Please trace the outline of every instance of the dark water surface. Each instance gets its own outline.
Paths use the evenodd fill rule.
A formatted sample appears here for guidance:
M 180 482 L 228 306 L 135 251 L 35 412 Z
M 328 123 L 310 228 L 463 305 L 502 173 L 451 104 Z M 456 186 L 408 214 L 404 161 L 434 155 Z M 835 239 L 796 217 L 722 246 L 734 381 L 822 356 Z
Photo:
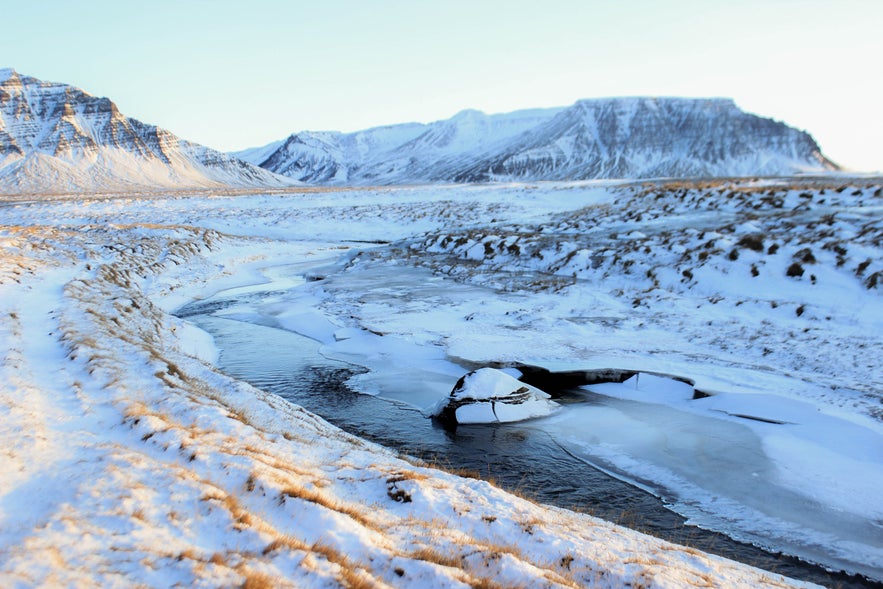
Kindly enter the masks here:
M 444 429 L 407 404 L 356 393 L 346 386 L 346 380 L 362 369 L 320 356 L 317 342 L 282 329 L 208 315 L 224 306 L 213 303 L 210 309 L 191 304 L 178 313 L 213 335 L 221 352 L 218 366 L 226 373 L 301 406 L 353 434 L 444 467 L 462 469 L 542 503 L 579 510 L 681 544 L 687 545 L 787 576 L 833 587 L 854 587 L 883 586 L 857 577 L 831 572 L 796 559 L 732 540 L 725 535 L 686 525 L 684 518 L 667 509 L 658 498 L 588 465 L 567 453 L 543 431 L 530 427 L 529 423 L 461 426 L 454 431 Z

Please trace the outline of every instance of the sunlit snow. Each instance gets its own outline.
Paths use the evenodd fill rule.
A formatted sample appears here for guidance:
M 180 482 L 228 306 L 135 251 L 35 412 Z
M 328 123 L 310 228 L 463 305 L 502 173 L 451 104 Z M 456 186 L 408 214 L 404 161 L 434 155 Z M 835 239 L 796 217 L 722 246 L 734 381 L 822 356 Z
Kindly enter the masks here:
M 883 579 L 882 430 L 879 407 L 883 323 L 880 183 L 831 179 L 683 185 L 595 183 L 383 189 L 268 195 L 84 199 L 4 204 L 0 210 L 0 308 L 2 314 L 3 490 L 0 494 L 0 579 L 6 584 L 238 584 L 264 576 L 279 584 L 306 586 L 361 581 L 377 585 L 454 586 L 488 579 L 511 585 L 786 585 L 791 581 L 566 511 L 529 504 L 475 480 L 439 473 L 344 433 L 295 406 L 214 371 L 217 350 L 205 334 L 170 313 L 188 301 L 218 302 L 218 316 L 299 332 L 318 341 L 322 354 L 366 368 L 349 385 L 364 393 L 414 405 L 426 414 L 472 366 L 526 364 L 561 371 L 616 369 L 638 373 L 624 382 L 586 385 L 551 415 L 526 421 L 587 462 L 652 491 L 699 525 L 831 567 Z

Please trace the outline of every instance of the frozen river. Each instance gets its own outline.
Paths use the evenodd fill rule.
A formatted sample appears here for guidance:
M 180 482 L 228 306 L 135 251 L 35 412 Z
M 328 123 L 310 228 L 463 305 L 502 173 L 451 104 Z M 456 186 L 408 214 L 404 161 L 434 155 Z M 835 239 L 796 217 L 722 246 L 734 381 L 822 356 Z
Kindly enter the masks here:
M 352 432 L 441 464 L 473 471 L 548 503 L 581 508 L 607 519 L 624 522 L 659 535 L 795 577 L 847 586 L 851 580 L 778 554 L 782 551 L 836 570 L 844 569 L 883 578 L 883 522 L 843 506 L 835 468 L 817 467 L 805 453 L 826 436 L 838 437 L 838 443 L 870 454 L 882 451 L 878 437 L 856 425 L 813 415 L 805 404 L 764 394 L 755 398 L 695 395 L 692 385 L 646 374 L 622 383 L 606 383 L 572 390 L 559 400 L 563 408 L 551 416 L 518 424 L 458 427 L 454 432 L 438 426 L 425 416 L 427 408 L 447 394 L 461 375 L 474 366 L 450 359 L 431 333 L 451 308 L 461 313 L 495 295 L 490 289 L 447 281 L 417 268 L 382 265 L 346 273 L 296 266 L 270 269 L 268 284 L 223 292 L 184 309 L 181 313 L 213 335 L 221 353 L 219 365 L 226 372 L 301 405 Z M 398 333 L 372 333 L 320 312 L 326 297 L 361 310 L 393 306 L 401 312 L 388 320 Z M 401 323 L 421 319 L 431 329 L 401 337 Z M 817 485 L 830 474 L 830 502 L 816 486 L 803 493 L 801 480 Z M 857 489 L 857 501 L 868 501 L 862 489 Z M 807 431 L 820 426 L 828 433 Z M 870 485 L 880 473 L 871 472 Z

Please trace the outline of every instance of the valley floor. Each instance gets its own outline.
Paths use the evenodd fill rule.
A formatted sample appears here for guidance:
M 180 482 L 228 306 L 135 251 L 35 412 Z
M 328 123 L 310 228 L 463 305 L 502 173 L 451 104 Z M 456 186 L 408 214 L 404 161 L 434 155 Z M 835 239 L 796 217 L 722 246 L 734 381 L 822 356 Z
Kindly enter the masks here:
M 0 585 L 286 586 L 794 586 L 795 581 L 649 537 L 582 514 L 531 503 L 473 479 L 442 472 L 342 432 L 296 406 L 220 374 L 212 366 L 216 351 L 208 336 L 170 313 L 182 304 L 230 288 L 266 281 L 262 268 L 332 264 L 284 307 L 265 310 L 290 327 L 326 342 L 328 355 L 356 357 L 372 371 L 353 384 L 371 393 L 382 366 L 366 354 L 372 335 L 411 346 L 382 351 L 428 349 L 471 362 L 529 362 L 553 368 L 631 367 L 688 376 L 718 404 L 705 410 L 735 414 L 747 407 L 806 425 L 796 437 L 761 434 L 788 488 L 808 484 L 809 498 L 871 522 L 867 544 L 827 546 L 839 563 L 858 551 L 871 577 L 883 572 L 879 545 L 883 507 L 876 492 L 883 478 L 880 359 L 883 346 L 880 184 L 806 181 L 798 186 L 761 182 L 664 185 L 553 184 L 537 186 L 434 187 L 268 195 L 79 199 L 11 204 L 0 207 L 0 396 L 3 488 L 0 492 Z M 399 297 L 395 286 L 367 298 L 357 284 L 378 267 L 420 271 L 500 294 L 492 300 Z M 817 468 L 807 450 L 831 467 Z M 631 392 L 605 391 L 626 401 Z M 678 407 L 680 398 L 658 400 Z

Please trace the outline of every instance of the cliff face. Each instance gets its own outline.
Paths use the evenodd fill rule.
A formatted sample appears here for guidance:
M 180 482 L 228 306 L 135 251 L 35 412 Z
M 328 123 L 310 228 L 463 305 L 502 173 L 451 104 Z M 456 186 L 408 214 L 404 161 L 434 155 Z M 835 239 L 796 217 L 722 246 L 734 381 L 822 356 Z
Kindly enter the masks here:
M 741 111 L 730 99 L 644 98 L 581 100 L 569 108 L 528 110 L 494 116 L 467 110 L 448 120 L 423 125 L 413 124 L 380 128 L 348 134 L 303 132 L 293 135 L 273 149 L 246 150 L 238 155 L 267 169 L 308 182 L 334 184 L 504 181 L 515 180 L 578 180 L 600 178 L 705 177 L 790 174 L 834 170 L 837 166 L 825 158 L 811 136 L 784 124 Z M 374 149 L 358 151 L 351 145 L 370 143 Z M 380 133 L 386 141 L 374 141 Z
M 78 88 L 64 84 L 46 82 L 6 69 L 0 71 L 0 192 L 9 193 L 83 191 L 130 189 L 242 186 L 280 186 L 291 182 L 267 171 L 206 147 L 185 141 L 166 130 L 124 116 L 111 100 L 94 96 Z

